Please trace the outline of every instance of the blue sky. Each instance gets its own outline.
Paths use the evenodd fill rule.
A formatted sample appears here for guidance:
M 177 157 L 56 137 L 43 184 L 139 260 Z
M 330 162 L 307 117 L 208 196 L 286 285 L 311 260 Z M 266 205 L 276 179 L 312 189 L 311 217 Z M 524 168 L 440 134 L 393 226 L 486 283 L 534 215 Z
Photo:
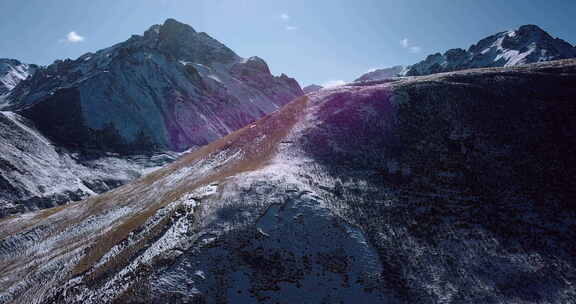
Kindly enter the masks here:
M 576 43 L 576 24 L 574 20 L 576 1 L 568 0 L 476 0 L 330 0 L 141 0 L 20 0 L 0 0 L 0 57 L 15 58 L 28 63 L 48 64 L 57 59 L 75 58 L 87 52 L 97 50 L 125 40 L 133 34 L 140 34 L 153 24 L 161 23 L 170 17 L 191 25 L 198 31 L 204 31 L 230 47 L 243 57 L 258 55 L 266 60 L 275 74 L 285 73 L 298 79 L 302 85 L 342 80 L 350 81 L 372 68 L 414 63 L 422 59 L 428 54 L 456 47 L 465 48 L 485 36 L 525 24 L 537 24 L 554 36 Z

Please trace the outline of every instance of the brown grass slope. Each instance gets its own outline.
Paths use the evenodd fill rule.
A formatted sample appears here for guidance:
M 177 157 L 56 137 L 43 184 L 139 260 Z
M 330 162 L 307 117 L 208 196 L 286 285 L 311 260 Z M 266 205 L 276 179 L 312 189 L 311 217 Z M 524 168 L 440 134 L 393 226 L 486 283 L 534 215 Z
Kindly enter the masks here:
M 575 183 L 568 178 L 574 173 L 573 158 L 567 157 L 574 149 L 573 138 L 564 134 L 548 134 L 549 130 L 575 130 L 573 122 L 565 118 L 572 112 L 576 93 L 576 59 L 508 68 L 477 69 L 412 78 L 397 81 L 354 84 L 344 89 L 352 92 L 375 91 L 378 98 L 387 98 L 393 93 L 397 142 L 391 144 L 386 137 L 377 138 L 381 131 L 379 122 L 369 125 L 363 124 L 362 134 L 355 134 L 349 129 L 334 127 L 331 123 L 350 122 L 351 115 L 336 113 L 304 133 L 305 139 L 288 145 L 301 145 L 303 151 L 330 175 L 342 180 L 365 179 L 377 189 L 357 210 L 367 218 L 362 229 L 368 234 L 380 232 L 377 219 L 390 218 L 389 224 L 407 225 L 405 231 L 428 242 L 437 242 L 437 232 L 455 223 L 442 223 L 453 218 L 463 225 L 484 225 L 496 234 L 507 234 L 501 241 L 511 241 L 507 237 L 535 242 L 541 235 L 537 221 L 527 222 L 528 217 L 501 223 L 503 214 L 519 205 L 508 205 L 497 190 L 502 185 L 536 200 L 561 193 L 563 199 L 574 191 L 565 188 Z M 279 146 L 297 123 L 302 122 L 313 107 L 321 110 L 323 105 L 313 95 L 295 100 L 280 110 L 248 126 L 183 157 L 174 163 L 122 187 L 82 202 L 0 220 L 0 290 L 11 290 L 12 298 L 17 304 L 45 297 L 45 303 L 63 301 L 62 285 L 74 278 L 80 278 L 85 287 L 98 287 L 136 258 L 160 236 L 179 215 L 178 207 L 156 222 L 150 222 L 160 211 L 197 189 L 210 185 L 225 186 L 230 177 L 265 167 L 278 150 Z M 399 162 L 412 164 L 412 177 L 408 180 L 386 174 L 387 152 L 401 150 Z M 383 189 L 392 189 L 404 204 L 379 214 L 376 206 L 370 204 L 384 194 Z M 402 265 L 409 265 L 411 261 L 391 257 L 396 249 L 379 247 L 382 261 L 399 270 L 393 273 L 399 277 L 408 272 Z M 479 132 L 478 138 L 449 140 L 450 126 L 454 122 L 467 124 Z M 339 152 L 314 145 L 314 140 L 328 138 L 345 150 Z M 351 189 L 344 189 L 339 201 L 345 206 L 358 197 Z M 564 246 L 574 233 L 568 232 L 557 237 L 559 246 Z M 440 176 L 436 173 L 453 170 L 463 175 Z M 519 101 L 526 102 L 529 112 L 515 105 Z M 493 147 L 513 147 L 503 152 L 487 149 Z M 565 199 L 556 208 L 573 207 Z M 111 259 L 104 259 L 113 248 L 119 248 Z M 533 130 L 538 139 L 536 144 L 529 136 Z M 538 193 L 537 185 L 545 185 L 544 193 Z M 554 233 L 566 227 L 550 228 Z M 481 197 L 482 206 L 477 206 L 477 197 Z M 545 210 L 546 205 L 529 210 Z M 132 243 L 133 234 L 141 237 Z M 469 201 L 462 194 L 473 196 Z M 522 176 L 537 176 L 528 180 Z M 194 213 L 196 220 L 203 215 Z M 377 135 L 369 138 L 365 134 Z

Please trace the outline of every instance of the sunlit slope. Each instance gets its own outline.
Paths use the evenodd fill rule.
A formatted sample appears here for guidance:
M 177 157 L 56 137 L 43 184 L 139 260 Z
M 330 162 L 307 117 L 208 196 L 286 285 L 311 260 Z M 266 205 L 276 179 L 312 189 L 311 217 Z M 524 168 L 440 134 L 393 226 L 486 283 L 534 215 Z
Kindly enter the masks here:
M 574 298 L 573 287 L 576 278 L 574 247 L 575 132 L 576 60 L 566 60 L 520 67 L 473 70 L 406 79 L 393 82 L 374 82 L 326 89 L 295 100 L 278 111 L 193 153 L 166 167 L 125 186 L 80 203 L 0 220 L 0 287 L 3 302 L 26 303 L 308 303 L 389 303 L 566 302 Z

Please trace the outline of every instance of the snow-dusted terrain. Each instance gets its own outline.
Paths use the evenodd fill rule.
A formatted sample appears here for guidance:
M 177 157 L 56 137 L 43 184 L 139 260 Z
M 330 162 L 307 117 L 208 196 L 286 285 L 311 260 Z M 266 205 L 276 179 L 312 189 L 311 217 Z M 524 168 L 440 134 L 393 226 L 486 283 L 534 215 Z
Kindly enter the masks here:
M 20 61 L 12 59 L 6 59 L 0 58 L 0 109 L 4 106 L 5 99 L 7 94 L 23 80 L 25 79 L 36 70 L 36 66 L 22 63 Z
M 400 76 L 416 76 L 474 68 L 493 67 L 503 67 L 521 65 L 531 63 L 571 58 L 576 58 L 576 47 L 559 38 L 554 38 L 536 25 L 524 25 L 517 29 L 501 32 L 485 38 L 473 45 L 467 50 L 458 48 L 448 50 L 444 54 L 438 53 L 430 55 L 424 60 L 413 65 L 405 67 L 397 66 L 390 68 L 374 70 L 359 77 L 356 81 L 375 81 L 388 79 Z
M 560 38 L 554 38 L 536 25 L 524 25 L 517 29 L 501 32 L 483 39 L 466 50 L 460 49 L 451 49 L 442 54 L 438 53 L 429 56 L 424 60 L 409 67 L 404 74 L 408 76 L 424 75 L 472 68 L 513 66 L 531 63 L 570 58 L 576 57 L 576 48 Z
M 0 59 L 0 95 L 4 95 L 6 94 L 15 87 L 23 80 L 33 73 L 36 67 L 33 65 L 25 64 L 13 59 Z
M 303 92 L 306 94 L 316 92 L 324 88 L 320 85 L 312 84 L 303 88 Z
M 16 60 L 0 60 L 0 109 L 4 109 L 0 116 L 0 217 L 6 215 L 55 206 L 109 190 L 130 181 L 153 168 L 175 159 L 179 152 L 195 149 L 228 134 L 269 113 L 275 111 L 293 99 L 304 94 L 295 80 L 284 75 L 273 76 L 264 60 L 257 57 L 241 58 L 230 49 L 211 37 L 173 19 L 168 19 L 164 24 L 153 26 L 142 35 L 134 35 L 126 41 L 96 52 L 83 55 L 76 59 L 59 60 L 46 67 L 24 64 Z
M 321 90 L 293 101 L 281 109 L 129 184 L 82 202 L 0 220 L 0 303 L 570 303 L 574 301 L 576 278 L 574 193 L 576 168 L 575 133 L 576 59 L 514 67 L 473 70 L 389 81 L 357 83 Z
M 407 67 L 401 66 L 395 66 L 393 67 L 380 69 L 376 69 L 365 74 L 355 80 L 356 81 L 375 81 L 388 79 L 396 77 L 403 74 L 405 72 L 406 68 Z
M 113 189 L 174 160 L 178 157 L 178 153 L 169 152 L 146 155 L 123 156 L 111 153 L 103 154 L 98 152 L 91 155 L 87 153 L 69 152 L 54 145 L 33 126 L 30 121 L 13 112 L 0 112 L 0 178 L 0 217 L 28 211 L 52 207 L 71 201 L 77 201 L 92 195 Z
M 279 76 L 272 75 L 265 61 L 257 57 L 241 58 L 230 49 L 205 33 L 197 32 L 191 27 L 169 18 L 164 24 L 153 26 L 142 35 L 134 35 L 126 41 L 94 53 L 87 53 L 74 60 L 60 60 L 46 67 L 41 67 L 30 77 L 20 82 L 6 97 L 5 110 L 15 111 L 32 120 L 44 134 L 60 145 L 68 147 L 96 148 L 121 152 L 130 152 L 144 149 L 182 151 L 204 145 L 233 131 L 277 109 L 303 93 L 297 82 L 283 74 Z

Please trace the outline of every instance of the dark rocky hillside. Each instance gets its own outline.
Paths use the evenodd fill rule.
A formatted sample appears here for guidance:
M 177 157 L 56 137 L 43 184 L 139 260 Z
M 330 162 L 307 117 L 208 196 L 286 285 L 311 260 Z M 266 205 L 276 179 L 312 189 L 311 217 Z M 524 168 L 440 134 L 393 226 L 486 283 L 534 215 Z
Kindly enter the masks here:
M 576 297 L 576 247 L 575 169 L 576 59 L 505 68 L 478 69 L 392 81 L 362 83 L 321 90 L 295 100 L 276 112 L 127 185 L 78 203 L 0 220 L 0 302 L 9 303 L 572 303 Z

